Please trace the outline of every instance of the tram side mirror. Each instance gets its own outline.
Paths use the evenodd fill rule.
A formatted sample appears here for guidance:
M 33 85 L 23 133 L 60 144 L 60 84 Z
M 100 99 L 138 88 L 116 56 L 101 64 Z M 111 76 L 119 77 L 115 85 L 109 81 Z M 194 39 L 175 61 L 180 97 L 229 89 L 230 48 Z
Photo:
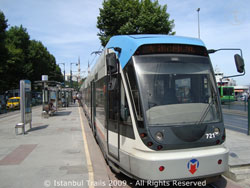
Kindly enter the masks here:
M 116 56 L 116 53 L 110 53 L 106 55 L 106 57 L 107 69 L 108 73 L 113 74 L 117 72 L 118 71 L 117 67 L 118 63 L 118 60 Z
M 244 61 L 242 57 L 238 54 L 235 54 L 234 56 L 235 62 L 237 69 L 237 70 L 239 73 L 243 73 L 244 71 Z

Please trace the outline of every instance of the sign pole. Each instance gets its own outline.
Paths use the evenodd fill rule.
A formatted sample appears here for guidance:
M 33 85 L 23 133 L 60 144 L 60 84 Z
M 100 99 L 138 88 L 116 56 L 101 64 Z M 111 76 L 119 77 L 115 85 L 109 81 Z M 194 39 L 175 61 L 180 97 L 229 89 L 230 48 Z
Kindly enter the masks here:
M 248 97 L 248 135 L 250 135 L 250 97 Z

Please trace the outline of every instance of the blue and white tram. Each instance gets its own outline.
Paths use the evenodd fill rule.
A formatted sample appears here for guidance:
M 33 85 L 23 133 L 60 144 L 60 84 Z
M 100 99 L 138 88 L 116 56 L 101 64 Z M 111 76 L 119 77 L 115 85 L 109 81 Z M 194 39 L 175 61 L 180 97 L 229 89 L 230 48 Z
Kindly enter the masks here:
M 163 35 L 128 35 L 126 36 L 115 36 L 111 38 L 94 67 L 81 87 L 83 99 L 83 108 L 89 120 L 92 129 L 106 158 L 113 167 L 133 178 L 149 180 L 167 180 L 192 179 L 216 176 L 221 174 L 228 169 L 228 149 L 223 145 L 226 137 L 219 97 L 213 70 L 207 50 L 203 42 L 198 39 Z

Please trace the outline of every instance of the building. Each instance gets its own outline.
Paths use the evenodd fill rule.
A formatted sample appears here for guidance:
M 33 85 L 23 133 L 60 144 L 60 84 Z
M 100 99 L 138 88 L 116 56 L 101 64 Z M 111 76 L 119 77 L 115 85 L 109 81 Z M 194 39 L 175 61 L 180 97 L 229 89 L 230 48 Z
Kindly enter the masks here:
M 220 71 L 217 69 L 215 69 L 215 74 L 216 82 L 218 86 L 232 86 L 234 87 L 235 95 L 236 97 L 248 95 L 247 96 L 249 95 L 250 88 L 249 90 L 250 86 L 246 86 L 242 85 L 240 86 L 238 85 L 237 87 L 236 82 L 234 79 L 230 78 L 224 78 L 224 73 Z
M 217 71 L 219 72 L 215 72 L 215 76 L 217 85 L 220 86 L 236 86 L 236 81 L 234 79 L 230 78 L 224 78 L 224 73 L 222 72 Z
M 250 86 L 234 86 L 235 95 L 238 96 L 247 96 L 248 98 L 249 94 L 249 90 Z

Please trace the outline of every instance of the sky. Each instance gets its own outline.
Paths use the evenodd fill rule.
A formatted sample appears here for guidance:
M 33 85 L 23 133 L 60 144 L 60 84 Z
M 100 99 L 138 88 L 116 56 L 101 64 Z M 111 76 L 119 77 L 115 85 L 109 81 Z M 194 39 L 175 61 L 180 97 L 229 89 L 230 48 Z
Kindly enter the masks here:
M 66 74 L 70 73 L 70 63 L 78 63 L 78 57 L 81 63 L 81 76 L 86 75 L 88 62 L 93 66 L 98 56 L 90 54 L 94 51 L 98 51 L 102 48 L 97 34 L 99 30 L 96 27 L 99 10 L 102 6 L 103 0 L 21 0 L 0 0 L 0 10 L 4 13 L 10 27 L 23 25 L 27 30 L 31 38 L 42 42 L 47 48 L 49 52 L 55 56 L 57 63 L 65 63 Z M 231 48 L 241 48 L 243 51 L 243 55 L 245 62 L 246 75 L 244 76 L 235 78 L 237 85 L 250 85 L 249 61 L 250 57 L 250 4 L 248 0 L 208 0 L 159 0 L 159 4 L 163 5 L 167 4 L 167 11 L 170 15 L 170 19 L 173 19 L 175 24 L 174 30 L 178 36 L 185 36 L 198 38 L 198 14 L 197 9 L 200 8 L 199 16 L 200 20 L 200 37 L 203 41 L 208 49 Z M 225 76 L 233 75 L 237 74 L 234 59 L 234 54 L 240 51 L 220 51 L 210 56 L 214 68 L 223 72 Z M 72 64 L 72 72 L 77 71 L 77 67 Z M 63 64 L 60 64 L 60 66 L 63 72 Z

